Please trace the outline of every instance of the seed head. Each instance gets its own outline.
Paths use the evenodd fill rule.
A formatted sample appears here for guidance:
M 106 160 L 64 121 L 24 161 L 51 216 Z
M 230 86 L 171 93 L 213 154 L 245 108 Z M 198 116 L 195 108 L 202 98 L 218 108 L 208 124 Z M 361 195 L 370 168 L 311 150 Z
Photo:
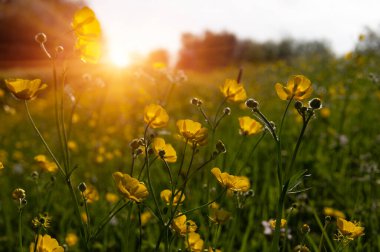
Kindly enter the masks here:
M 35 35 L 35 40 L 36 42 L 41 44 L 46 43 L 47 39 L 47 36 L 43 33 L 39 33 Z

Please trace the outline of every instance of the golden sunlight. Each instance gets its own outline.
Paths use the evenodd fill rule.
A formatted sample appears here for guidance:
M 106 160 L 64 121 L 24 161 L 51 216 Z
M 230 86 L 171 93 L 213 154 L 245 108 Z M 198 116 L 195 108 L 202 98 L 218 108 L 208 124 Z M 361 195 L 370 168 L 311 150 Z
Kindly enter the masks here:
M 111 43 L 109 44 L 108 57 L 109 61 L 114 65 L 118 67 L 124 67 L 128 66 L 131 62 L 130 56 L 128 54 L 124 45 L 120 43 Z

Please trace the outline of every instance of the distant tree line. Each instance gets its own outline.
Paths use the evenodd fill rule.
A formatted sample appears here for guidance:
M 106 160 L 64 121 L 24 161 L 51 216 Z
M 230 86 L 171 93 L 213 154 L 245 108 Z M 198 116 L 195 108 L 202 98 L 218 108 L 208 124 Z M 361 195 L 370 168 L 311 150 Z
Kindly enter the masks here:
M 257 63 L 270 62 L 281 60 L 287 61 L 299 57 L 318 55 L 322 57 L 332 57 L 333 53 L 327 44 L 322 41 L 296 41 L 290 38 L 284 39 L 278 42 L 269 41 L 263 42 L 258 42 L 253 40 L 247 39 L 242 40 L 236 37 L 233 33 L 227 32 L 216 33 L 207 30 L 203 35 L 196 35 L 189 33 L 183 34 L 181 39 L 182 47 L 179 52 L 178 67 L 183 69 L 200 70 L 208 70 L 220 67 L 247 62 Z

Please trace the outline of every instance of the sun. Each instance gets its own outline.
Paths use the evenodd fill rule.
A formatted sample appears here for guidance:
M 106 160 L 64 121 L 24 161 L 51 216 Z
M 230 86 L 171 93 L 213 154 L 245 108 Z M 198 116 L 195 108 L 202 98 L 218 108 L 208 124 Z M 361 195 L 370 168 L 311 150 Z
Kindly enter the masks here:
M 128 53 L 124 47 L 123 49 L 123 46 L 116 44 L 112 45 L 110 45 L 108 58 L 109 58 L 110 63 L 116 66 L 121 68 L 126 67 L 131 64 L 130 55 L 129 57 Z

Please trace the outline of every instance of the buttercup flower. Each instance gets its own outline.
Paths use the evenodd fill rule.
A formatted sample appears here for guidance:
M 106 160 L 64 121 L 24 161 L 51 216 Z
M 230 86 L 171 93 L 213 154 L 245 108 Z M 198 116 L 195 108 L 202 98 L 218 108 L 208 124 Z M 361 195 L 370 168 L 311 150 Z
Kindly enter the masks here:
M 288 81 L 286 86 L 283 85 L 279 83 L 275 83 L 275 87 L 277 94 L 281 100 L 290 100 L 292 97 L 297 100 L 302 100 L 308 98 L 311 94 L 313 90 L 309 79 L 302 75 L 292 75 Z
M 38 236 L 38 240 L 36 250 L 35 252 L 64 252 L 64 251 L 63 247 L 59 246 L 59 245 L 56 239 L 53 238 L 49 235 L 45 234 L 44 236 L 40 235 Z M 30 246 L 30 252 L 34 252 L 35 243 L 31 243 Z
M 282 229 L 286 227 L 287 221 L 285 219 L 281 219 L 281 221 L 280 228 Z M 276 220 L 270 220 L 269 223 L 271 228 L 274 230 L 276 226 Z
M 161 128 L 166 126 L 168 122 L 169 118 L 168 114 L 167 114 L 166 110 L 159 105 L 155 104 L 151 104 L 147 106 L 146 106 L 144 110 L 144 119 L 145 123 L 149 124 L 149 127 L 154 128 Z
M 260 133 L 263 129 L 263 128 L 262 124 L 255 120 L 247 116 L 243 116 L 245 117 L 240 117 L 238 118 L 240 126 L 240 133 L 243 135 L 251 135 Z
M 145 212 L 141 213 L 141 225 L 144 226 L 146 225 L 153 216 L 151 212 L 149 211 L 143 211 Z
M 346 220 L 342 218 L 338 218 L 337 221 L 337 226 L 342 235 L 346 236 L 350 239 L 354 239 L 360 236 L 364 235 L 364 227 L 361 227 L 359 223 L 354 223 Z
M 82 61 L 89 63 L 97 63 L 100 57 L 101 53 L 101 47 L 100 43 L 101 31 L 100 24 L 95 15 L 93 11 L 89 7 L 84 7 L 76 12 L 73 19 L 72 23 L 72 27 L 77 38 L 77 41 L 75 47 L 80 53 Z
M 78 242 L 78 237 L 75 233 L 71 232 L 70 232 L 66 234 L 65 240 L 66 244 L 70 247 L 75 246 Z
M 191 120 L 187 119 L 183 120 L 178 120 L 176 124 L 181 135 L 187 140 L 195 144 L 203 145 L 206 144 L 207 140 L 208 133 L 207 128 L 202 128 L 202 126 L 199 122 L 195 122 Z
M 175 205 L 183 203 L 183 202 L 185 199 L 185 194 L 182 195 L 180 203 L 179 200 L 182 193 L 180 192 L 182 191 L 175 191 L 175 195 L 173 199 L 172 198 L 172 191 L 168 189 L 164 189 L 166 190 L 161 191 L 160 196 L 163 201 L 168 205 L 170 205 L 172 200 L 172 203 L 175 207 Z
M 5 82 L 6 86 L 15 97 L 22 100 L 31 100 L 35 98 L 39 92 L 47 87 L 47 84 L 42 84 L 41 80 L 39 79 L 30 80 L 24 79 L 6 79 Z
M 171 228 L 177 233 L 182 236 L 184 236 L 189 233 L 194 232 L 197 230 L 197 226 L 195 222 L 191 220 L 187 220 L 187 219 L 186 215 L 181 215 L 175 218 L 174 218 L 171 224 Z
M 186 247 L 190 248 L 190 251 L 195 252 L 199 252 L 203 251 L 204 241 L 203 241 L 198 233 L 192 232 L 187 235 Z
M 227 100 L 227 101 L 232 102 L 239 102 L 243 101 L 247 98 L 245 89 L 244 88 L 242 84 L 237 83 L 237 81 L 232 79 L 226 79 L 224 85 L 220 86 L 220 90 L 223 94 Z
M 212 174 L 214 175 L 220 184 L 230 190 L 235 191 L 247 192 L 250 188 L 250 182 L 248 178 L 244 176 L 237 176 L 231 175 L 226 172 L 221 172 L 219 168 L 215 167 L 216 168 L 211 169 Z
M 160 155 L 160 151 L 164 151 L 164 155 L 163 157 L 165 161 L 169 163 L 173 163 L 177 161 L 177 157 L 176 152 L 172 146 L 171 144 L 166 144 L 164 139 L 159 137 L 157 137 L 153 139 L 152 146 L 154 151 L 158 156 Z
M 124 174 L 120 172 L 116 172 L 112 174 L 119 192 L 124 196 L 124 197 L 137 203 L 138 203 L 144 200 L 149 194 L 149 193 L 146 186 L 141 182 L 127 174 Z
M 116 203 L 119 199 L 119 196 L 113 193 L 106 193 L 105 197 L 107 201 L 108 202 L 112 204 Z
M 58 169 L 58 168 L 55 162 L 53 162 L 49 161 L 45 155 L 38 155 L 34 157 L 34 159 L 44 172 L 45 171 L 50 172 L 52 173 L 57 171 Z
M 84 190 L 83 194 L 86 199 L 87 204 L 88 203 L 92 203 L 99 200 L 99 194 L 97 190 L 94 186 L 90 185 L 87 185 L 86 189 Z
M 323 210 L 324 215 L 327 216 L 338 218 L 340 218 L 345 219 L 346 217 L 344 213 L 343 212 L 330 207 L 325 207 Z

